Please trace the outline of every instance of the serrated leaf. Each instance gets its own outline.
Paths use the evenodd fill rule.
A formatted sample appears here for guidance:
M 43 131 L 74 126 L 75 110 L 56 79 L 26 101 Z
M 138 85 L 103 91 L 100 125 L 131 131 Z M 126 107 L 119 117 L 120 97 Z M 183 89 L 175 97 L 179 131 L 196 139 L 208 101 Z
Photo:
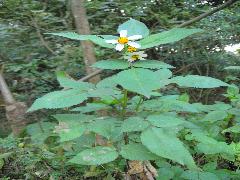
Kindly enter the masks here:
M 124 60 L 101 60 L 103 61 L 99 61 L 92 65 L 92 67 L 103 69 L 109 69 L 114 70 L 121 69 L 125 69 L 129 68 L 129 63 Z
M 207 180 L 205 179 L 212 180 L 220 180 L 217 175 L 213 174 L 214 173 L 206 172 L 194 171 L 186 170 L 188 171 L 184 171 L 181 176 L 181 178 L 188 180 Z
M 59 121 L 69 121 L 84 122 L 90 122 L 95 119 L 97 118 L 93 115 L 89 115 L 78 113 L 80 114 L 57 114 L 52 117 L 56 118 Z
M 163 97 L 156 99 L 149 100 L 144 102 L 142 106 L 142 108 L 147 109 L 145 110 L 155 111 L 159 111 L 160 108 L 163 111 L 168 111 L 185 112 L 194 112 L 192 113 L 200 112 L 199 108 L 189 103 L 182 101 L 171 99 L 164 99 L 164 95 Z
M 124 88 L 130 91 L 136 92 L 145 96 L 149 98 L 152 92 L 152 90 L 155 90 L 161 87 L 159 79 L 155 76 L 154 72 L 146 69 L 134 68 L 131 69 L 122 71 L 116 75 L 118 84 L 122 86 Z
M 158 178 L 157 176 L 156 180 L 168 180 L 173 179 L 174 175 L 174 173 L 172 169 L 168 167 L 161 167 L 163 168 L 159 168 L 158 171 Z
M 228 84 L 218 79 L 213 78 L 211 77 L 195 75 L 188 75 L 186 76 L 177 76 L 171 79 L 171 82 L 174 83 L 178 84 L 180 86 L 186 87 L 203 88 L 214 88 L 222 86 L 229 86 Z
M 225 111 L 211 111 L 213 112 L 209 112 L 202 120 L 203 121 L 205 121 L 213 123 L 217 121 L 225 119 L 228 115 Z
M 108 77 L 98 82 L 96 86 L 98 88 L 115 88 L 117 86 L 116 77 L 115 75 Z
M 139 42 L 141 45 L 141 49 L 144 49 L 149 48 L 163 44 L 172 43 L 180 40 L 195 33 L 202 32 L 204 31 L 200 29 L 191 29 L 179 28 L 175 28 L 168 31 L 166 31 L 159 33 L 151 35 L 139 41 Z
M 172 134 L 161 128 L 150 128 L 146 130 L 141 134 L 141 140 L 143 144 L 144 145 L 152 152 L 158 155 L 159 156 L 175 161 L 183 165 L 185 165 L 190 169 L 197 169 L 197 167 L 191 155 L 180 140 Z
M 104 164 L 110 162 L 114 160 L 118 157 L 118 154 L 115 148 L 113 147 L 108 147 L 99 146 L 89 149 L 83 151 L 78 154 L 70 160 L 68 161 L 71 163 L 83 165 L 99 165 Z
M 63 142 L 72 140 L 77 138 L 81 136 L 85 132 L 86 128 L 86 126 L 78 121 L 70 120 L 66 120 L 68 121 L 59 121 L 59 125 L 57 126 L 55 126 L 55 128 L 54 132 L 58 133 L 58 134 L 60 138 L 60 142 Z
M 149 126 L 149 123 L 142 118 L 138 117 L 131 117 L 123 121 L 122 128 L 121 127 L 122 131 L 123 132 L 128 132 L 141 131 L 145 129 Z
M 98 88 L 96 89 L 90 89 L 87 93 L 89 98 L 90 97 L 98 97 L 111 96 L 115 96 L 121 94 L 121 91 L 117 90 L 118 89 L 106 88 Z
M 156 76 L 160 79 L 163 80 L 167 79 L 171 77 L 172 77 L 172 72 L 168 69 L 160 69 L 156 71 L 155 72 Z
M 31 137 L 31 139 L 34 143 L 39 144 L 43 144 L 46 139 L 51 135 L 52 131 L 53 130 L 55 125 L 54 123 L 46 122 L 39 122 L 37 123 L 31 124 L 26 127 L 27 134 L 28 133 Z
M 57 79 L 60 85 L 65 88 L 73 88 L 81 90 L 88 90 L 90 88 L 94 88 L 94 85 L 90 83 L 79 81 L 77 81 L 73 79 L 64 72 L 57 72 Z
M 147 119 L 153 126 L 160 127 L 172 127 L 180 125 L 185 123 L 186 121 L 183 120 L 170 114 L 169 115 L 165 114 L 162 114 L 158 115 L 151 115 L 147 117 Z
M 220 153 L 221 155 L 225 155 L 226 153 L 230 159 L 234 158 L 234 152 L 230 145 L 227 144 L 227 143 L 219 141 L 216 140 L 211 137 L 210 137 L 203 133 L 199 132 L 192 132 L 192 134 L 191 135 L 187 135 L 184 137 L 188 140 L 195 140 L 199 142 L 196 147 L 199 152 L 206 154 L 216 154 Z
M 89 123 L 88 127 L 89 131 L 91 131 L 103 136 L 104 137 L 108 139 L 109 139 L 113 140 L 121 136 L 121 121 L 117 121 L 117 120 L 113 118 L 109 118 L 107 119 L 96 119 L 96 121 Z
M 168 64 L 161 61 L 155 60 L 141 60 L 143 61 L 139 61 L 132 64 L 132 66 L 137 67 L 145 68 L 150 69 L 159 69 L 170 68 L 174 68 L 174 67 Z
M 216 143 L 201 143 L 203 142 L 198 143 L 196 147 L 198 151 L 202 152 L 200 153 L 209 154 L 218 154 L 220 153 L 224 158 L 225 156 L 223 155 L 227 154 L 228 155 L 230 159 L 228 160 L 234 160 L 234 152 L 232 148 L 224 142 L 217 142 L 216 140 Z
M 28 108 L 28 112 L 30 112 L 45 108 L 48 109 L 53 109 L 69 107 L 76 105 L 81 103 L 88 98 L 87 94 L 82 92 L 78 89 L 68 89 L 70 90 L 54 91 L 49 93 L 45 95 L 40 98 L 36 99 L 35 101 L 30 108 L 29 110 Z
M 149 35 L 149 30 L 145 24 L 141 22 L 131 18 L 131 19 L 120 25 L 119 24 L 118 31 L 119 33 L 122 30 L 127 30 L 128 34 L 128 36 L 137 35 L 143 35 L 141 36 L 145 37 Z
M 105 109 L 109 109 L 109 106 L 105 105 L 106 104 L 96 103 L 88 103 L 84 106 L 78 107 L 71 109 L 71 111 L 79 111 L 83 113 L 87 113 L 101 110 Z
M 59 137 L 60 135 L 60 140 L 61 142 L 68 141 L 75 139 L 83 135 L 83 134 L 87 128 L 86 127 L 87 124 L 85 123 L 89 123 L 96 119 L 96 117 L 92 115 L 78 114 L 59 114 L 52 116 L 55 118 L 59 121 L 59 125 L 57 126 L 55 126 L 55 128 L 54 132 L 58 133 Z
M 47 34 L 63 37 L 75 40 L 89 40 L 103 47 L 110 48 L 114 48 L 114 46 L 108 43 L 106 43 L 106 41 L 102 38 L 96 35 L 80 35 L 74 32 L 61 32 L 59 33 L 45 33 Z
M 125 159 L 134 160 L 139 160 L 143 161 L 148 160 L 153 160 L 158 159 L 158 156 L 150 152 L 146 147 L 141 144 L 137 144 L 133 143 L 135 144 L 131 144 L 123 145 L 121 148 L 120 155 L 122 155 Z
M 203 105 L 203 108 L 207 109 L 205 110 L 208 111 L 225 111 L 230 109 L 231 107 L 232 109 L 232 106 L 228 104 L 226 104 L 222 102 L 221 103 L 217 103 L 212 105 Z

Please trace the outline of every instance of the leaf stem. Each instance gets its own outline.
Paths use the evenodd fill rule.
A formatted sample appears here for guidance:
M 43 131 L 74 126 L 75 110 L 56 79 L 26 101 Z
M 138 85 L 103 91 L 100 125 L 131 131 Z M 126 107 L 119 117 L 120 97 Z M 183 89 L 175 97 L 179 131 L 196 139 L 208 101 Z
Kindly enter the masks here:
M 141 95 L 138 102 L 136 107 L 135 110 L 137 113 L 139 109 L 141 104 L 142 104 L 143 100 L 143 96 Z
M 127 95 L 128 97 L 128 92 L 125 88 L 124 91 L 124 95 L 122 104 L 122 108 L 121 115 L 123 121 L 126 113 L 126 110 L 128 98 Z

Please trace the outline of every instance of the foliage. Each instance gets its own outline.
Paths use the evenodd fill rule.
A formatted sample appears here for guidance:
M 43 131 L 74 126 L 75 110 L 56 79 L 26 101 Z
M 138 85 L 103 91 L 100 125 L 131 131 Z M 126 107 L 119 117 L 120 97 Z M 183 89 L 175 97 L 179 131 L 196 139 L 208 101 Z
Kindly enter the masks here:
M 198 155 L 204 155 L 206 160 L 211 159 L 216 163 L 220 158 L 223 161 L 235 161 L 236 151 L 235 146 L 227 144 L 223 140 L 225 135 L 220 133 L 228 128 L 226 123 L 231 120 L 234 114 L 229 113 L 235 106 L 230 106 L 223 109 L 224 104 L 206 105 L 199 103 L 188 103 L 189 99 L 186 94 L 181 96 L 175 95 L 170 96 L 159 93 L 161 89 L 166 87 L 171 84 L 176 84 L 183 87 L 200 88 L 216 88 L 222 86 L 230 87 L 228 93 L 238 93 L 238 91 L 229 91 L 233 87 L 220 80 L 210 77 L 194 75 L 180 76 L 172 76 L 171 70 L 167 69 L 173 66 L 152 60 L 145 60 L 141 65 L 141 61 L 128 64 L 123 60 L 104 60 L 96 63 L 95 67 L 106 69 L 115 69 L 122 70 L 115 75 L 99 82 L 98 85 L 76 81 L 66 74 L 61 72 L 57 73 L 59 83 L 64 89 L 59 91 L 51 92 L 36 100 L 29 111 L 33 111 L 44 108 L 52 109 L 59 108 L 70 108 L 74 106 L 73 110 L 82 112 L 78 114 L 60 114 L 55 116 L 59 123 L 55 128 L 54 132 L 60 137 L 59 143 L 72 143 L 78 139 L 90 134 L 101 135 L 103 139 L 107 144 L 103 145 L 99 144 L 92 146 L 82 144 L 85 148 L 81 150 L 73 150 L 74 154 L 70 155 L 68 162 L 69 165 L 101 165 L 115 163 L 122 160 L 154 160 L 157 164 L 160 160 L 166 163 L 170 163 L 170 167 L 180 168 L 183 172 L 181 177 L 187 178 L 187 176 L 194 177 L 194 173 L 201 173 L 205 163 L 201 162 L 196 163 L 194 160 Z M 172 31 L 176 40 L 180 40 L 186 32 L 189 36 L 194 32 L 202 32 L 181 29 L 182 33 Z M 111 113 L 106 116 L 101 116 L 101 113 L 95 113 L 87 114 L 94 111 L 102 108 Z M 205 170 L 202 175 L 204 177 L 212 176 L 217 177 L 217 174 Z M 137 23 L 136 19 L 128 21 L 129 27 L 139 24 L 141 30 L 142 23 Z M 76 106 L 91 97 L 95 98 L 92 103 L 89 99 L 87 106 L 84 105 Z M 171 42 L 172 36 L 165 36 L 166 42 Z M 153 46 L 162 40 L 152 39 Z M 95 35 L 87 35 L 92 37 L 87 39 L 94 41 Z M 120 30 L 123 26 L 127 30 L 128 26 L 123 25 L 118 26 Z M 168 170 L 172 177 L 175 173 L 170 170 Z M 145 31 L 135 31 L 138 33 L 144 33 Z M 159 172 L 163 171 L 159 165 Z M 68 150 L 65 154 L 67 159 Z M 152 35 L 144 37 L 147 38 Z
M 73 28 L 70 23 L 66 25 L 66 19 L 69 13 L 63 11 L 66 5 L 66 1 L 53 1 L 46 3 L 23 1 L 24 6 L 19 6 L 18 1 L 7 0 L 7 7 L 12 13 L 3 13 L 6 19 L 20 25 L 13 30 L 7 21 L 0 21 L 5 32 L 11 32 L 9 37 L 1 36 L 5 40 L 0 46 L 0 56 L 5 51 L 7 55 L 6 66 L 7 72 L 19 78 L 21 83 L 10 87 L 16 90 L 20 87 L 25 91 L 28 87 L 22 86 L 23 82 L 32 83 L 31 89 L 35 89 L 31 97 L 57 89 L 57 84 L 52 75 L 56 68 L 61 71 L 57 73 L 57 79 L 62 89 L 47 94 L 37 99 L 28 112 L 44 109 L 64 108 L 61 113 L 54 116 L 55 121 L 37 123 L 29 125 L 26 130 L 27 138 L 17 140 L 10 137 L 0 141 L 0 167 L 3 171 L 3 175 L 12 178 L 46 178 L 59 179 L 63 178 L 76 179 L 80 177 L 91 178 L 110 178 L 122 175 L 131 161 L 151 162 L 158 171 L 158 179 L 237 179 L 239 175 L 239 143 L 239 107 L 240 97 L 238 88 L 211 77 L 220 77 L 231 83 L 238 81 L 236 77 L 227 75 L 238 69 L 239 65 L 236 57 L 223 53 L 223 47 L 234 40 L 238 42 L 238 37 L 229 38 L 239 30 L 232 28 L 236 23 L 239 16 L 233 17 L 231 13 L 238 10 L 237 6 L 231 10 L 219 13 L 196 24 L 197 28 L 172 28 L 176 25 L 192 17 L 189 13 L 196 15 L 211 6 L 193 1 L 161 2 L 161 6 L 155 1 L 138 1 L 137 3 L 145 3 L 146 9 L 135 8 L 137 1 L 131 1 L 124 3 L 120 1 L 90 1 L 86 3 L 89 8 L 90 22 L 94 35 L 82 35 L 72 32 Z M 146 49 L 149 56 L 146 61 L 140 61 L 130 64 L 116 53 L 112 53 L 114 46 L 106 43 L 106 39 L 113 39 L 117 36 L 103 35 L 107 32 L 116 34 L 112 27 L 123 19 L 127 21 L 118 27 L 118 32 L 127 28 L 129 35 L 141 34 L 144 38 L 138 41 L 141 45 L 141 49 Z M 115 75 L 105 78 L 96 85 L 77 81 L 72 78 L 81 76 L 81 63 L 82 52 L 78 48 L 78 40 L 90 40 L 97 45 L 96 50 L 99 60 L 94 66 L 102 69 L 117 70 Z M 39 46 L 40 40 L 36 33 L 36 27 L 31 27 L 33 17 L 44 31 L 45 40 L 51 40 L 49 44 L 56 51 L 56 55 L 52 54 L 43 46 Z M 215 102 L 211 105 L 204 105 L 196 101 L 205 99 L 208 103 L 211 91 L 222 97 L 218 91 L 228 87 L 224 102 Z M 102 136 L 104 144 L 97 144 L 95 138 L 97 134 Z M 133 19 L 127 20 L 129 16 L 139 19 L 148 25 L 151 29 L 141 22 Z M 12 172 L 7 171 L 6 166 L 14 167 Z M 14 174 L 15 167 L 24 167 Z M 66 38 L 55 38 L 50 35 L 56 35 Z M 26 46 L 27 42 L 33 42 L 30 47 Z M 70 76 L 61 70 L 71 72 Z M 2 12 L 7 12 L 4 5 Z M 107 48 L 106 53 L 100 48 Z M 221 71 L 225 66 L 228 71 Z M 216 101 L 216 96 L 209 101 Z M 124 10 L 125 16 L 119 11 Z M 18 14 L 23 15 L 19 19 Z M 180 67 L 180 71 L 174 71 Z M 102 12 L 96 11 L 101 8 Z M 77 41 L 67 41 L 72 39 Z M 215 29 L 219 26 L 220 30 Z M 163 60 L 167 63 L 158 60 Z

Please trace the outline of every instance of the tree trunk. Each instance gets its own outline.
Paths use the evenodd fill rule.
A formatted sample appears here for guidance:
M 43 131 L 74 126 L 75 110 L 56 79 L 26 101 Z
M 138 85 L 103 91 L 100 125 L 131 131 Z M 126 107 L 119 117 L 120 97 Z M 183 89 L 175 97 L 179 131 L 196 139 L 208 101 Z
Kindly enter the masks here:
M 11 93 L 7 85 L 1 72 L 0 73 L 0 90 L 3 97 L 6 111 L 6 117 L 11 127 L 13 134 L 16 136 L 20 134 L 24 128 L 26 124 L 26 120 L 25 115 L 27 108 L 27 106 L 22 102 L 16 102 Z
M 71 3 L 71 7 L 75 22 L 75 25 L 78 33 L 81 34 L 88 35 L 86 34 L 91 34 L 90 31 L 89 23 L 87 18 L 86 11 L 84 5 L 84 0 L 72 0 Z M 93 46 L 92 42 L 88 41 L 81 41 L 81 47 L 82 47 L 86 72 L 87 76 L 88 75 L 95 71 L 96 69 L 89 67 L 96 62 L 96 58 L 94 50 L 94 46 Z M 95 83 L 101 80 L 99 74 L 98 76 L 92 77 L 90 80 L 90 82 Z
M 75 25 L 78 33 L 81 34 L 86 35 L 91 34 L 90 29 L 89 23 L 87 17 L 86 10 L 84 6 L 84 0 L 72 0 L 71 3 L 71 7 L 75 22 Z M 96 58 L 93 44 L 89 41 L 81 41 L 81 45 L 83 52 L 85 67 L 87 76 L 92 74 L 92 73 L 96 71 L 96 69 L 89 67 L 96 62 Z M 96 144 L 101 145 L 105 145 L 106 143 L 101 136 L 97 134 L 96 137 Z M 97 76 L 91 77 L 90 76 L 89 81 L 93 83 L 96 83 L 100 81 L 100 75 L 95 75 Z

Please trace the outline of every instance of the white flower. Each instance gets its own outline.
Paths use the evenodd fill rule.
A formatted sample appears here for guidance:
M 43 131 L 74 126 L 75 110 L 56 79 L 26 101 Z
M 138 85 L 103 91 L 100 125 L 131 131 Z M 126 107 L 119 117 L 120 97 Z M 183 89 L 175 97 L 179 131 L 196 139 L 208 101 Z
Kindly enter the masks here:
M 234 45 L 229 45 L 224 48 L 225 51 L 231 53 L 235 54 L 236 55 L 240 55 L 240 44 L 236 44 Z
M 124 57 L 129 60 L 127 61 L 131 63 L 138 61 L 139 60 L 145 60 L 145 57 L 147 57 L 147 54 L 144 53 L 144 51 L 140 51 L 138 52 L 129 53 Z
M 142 37 L 142 35 L 135 35 L 127 37 L 127 30 L 121 30 L 120 33 L 120 37 L 118 39 L 114 40 L 106 40 L 107 43 L 113 44 L 117 44 L 115 48 L 118 52 L 119 51 L 123 50 L 125 45 L 128 45 L 135 48 L 140 48 L 140 44 L 139 44 L 133 41 L 136 40 L 141 39 Z

